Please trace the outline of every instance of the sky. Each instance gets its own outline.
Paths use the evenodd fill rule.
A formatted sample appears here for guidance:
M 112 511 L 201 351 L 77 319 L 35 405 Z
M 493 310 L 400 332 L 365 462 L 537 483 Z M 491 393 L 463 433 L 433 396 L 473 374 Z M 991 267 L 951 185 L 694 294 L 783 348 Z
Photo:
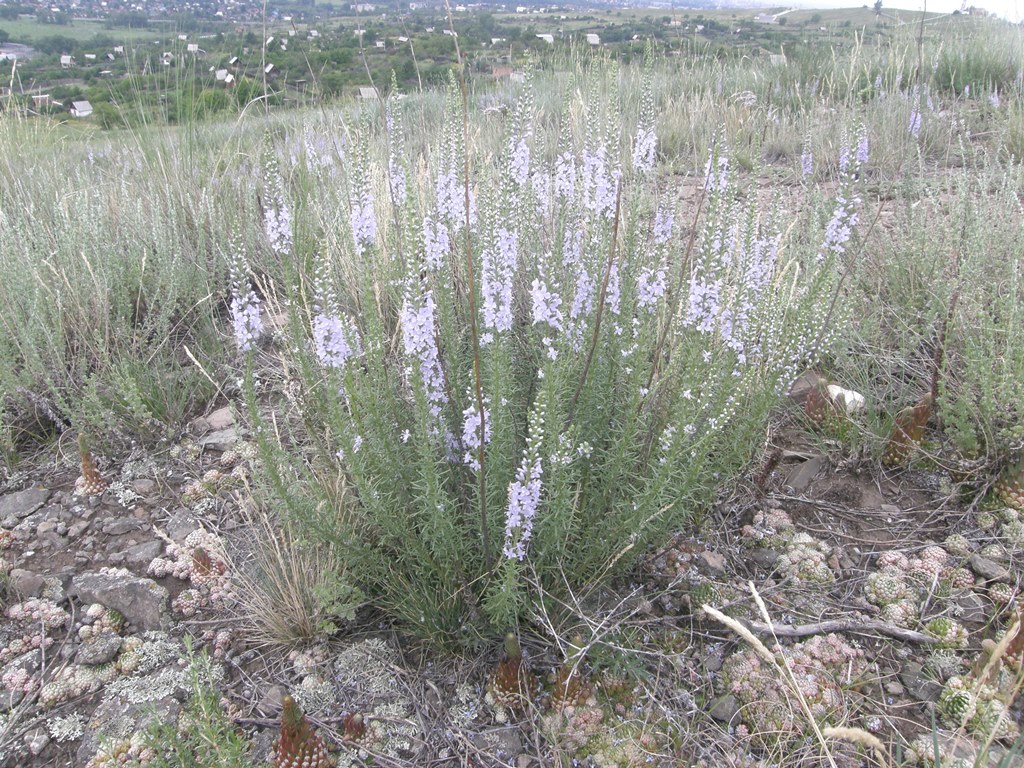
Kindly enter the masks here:
M 967 0 L 967 6 L 981 7 L 988 11 L 1015 22 L 1019 22 L 1024 14 L 1024 0 Z M 927 0 L 927 10 L 934 12 L 951 12 L 960 8 L 963 0 Z M 883 0 L 883 8 L 898 9 L 920 11 L 924 4 L 925 0 Z M 847 0 L 805 0 L 799 4 L 809 7 L 848 7 L 852 4 Z M 868 1 L 864 0 L 868 5 L 872 5 L 874 0 Z

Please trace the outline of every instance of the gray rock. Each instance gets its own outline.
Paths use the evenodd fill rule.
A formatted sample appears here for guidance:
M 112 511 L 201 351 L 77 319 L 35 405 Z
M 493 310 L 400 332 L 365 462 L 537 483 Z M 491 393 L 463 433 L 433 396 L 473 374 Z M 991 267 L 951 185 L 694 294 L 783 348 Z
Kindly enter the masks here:
M 825 457 L 820 455 L 803 462 L 792 470 L 787 477 L 786 483 L 794 492 L 799 494 L 806 490 L 811 483 L 828 461 Z
M 145 525 L 138 520 L 121 517 L 105 519 L 101 526 L 102 532 L 107 535 L 121 535 L 142 529 Z
M 157 489 L 157 483 L 151 479 L 139 479 L 132 482 L 132 489 L 141 496 L 148 496 L 154 493 Z
M 211 412 L 205 419 L 209 429 L 213 431 L 218 431 L 226 429 L 236 424 L 234 413 L 229 405 Z
M 90 718 L 90 722 L 99 725 L 94 729 L 88 727 L 77 752 L 78 765 L 85 765 L 94 756 L 99 746 L 106 740 L 129 738 L 133 733 L 146 730 L 157 723 L 172 726 L 177 722 L 181 709 L 181 704 L 171 696 L 156 701 L 134 704 L 126 703 L 117 696 L 101 703 Z
M 12 516 L 20 519 L 25 518 L 43 506 L 50 497 L 51 491 L 47 489 L 33 488 L 0 496 L 0 520 Z
M 239 441 L 241 436 L 239 430 L 233 426 L 229 428 L 215 431 L 201 438 L 198 442 L 202 448 L 221 452 L 229 450 Z
M 76 661 L 81 664 L 92 666 L 106 663 L 110 661 L 116 656 L 122 645 L 122 638 L 112 632 L 105 632 L 81 645 L 76 656 Z
M 971 555 L 969 565 L 976 575 L 990 582 L 1010 582 L 1010 573 L 1005 567 L 976 553 Z
M 911 662 L 904 665 L 899 674 L 899 678 L 909 695 L 915 699 L 921 701 L 937 702 L 942 689 L 941 684 L 925 675 L 922 665 L 915 662 Z
M 73 539 L 77 538 L 88 529 L 90 522 L 86 520 L 80 520 L 71 525 L 68 530 L 68 536 Z
M 709 713 L 711 717 L 717 721 L 725 723 L 730 723 L 740 709 L 734 696 L 730 695 L 725 695 L 715 701 Z
M 127 564 L 147 567 L 153 559 L 159 557 L 163 552 L 163 544 L 160 540 L 141 543 L 123 550 Z
M 181 508 L 173 512 L 166 526 L 167 533 L 173 541 L 179 544 L 183 542 L 188 535 L 199 528 L 199 522 L 191 511 L 185 508 Z
M 470 740 L 483 754 L 492 756 L 498 760 L 492 765 L 502 765 L 515 758 L 522 753 L 524 749 L 522 733 L 519 727 L 511 726 L 499 726 L 491 728 L 487 728 L 470 736 Z
M 105 570 L 107 571 L 86 572 L 75 577 L 72 583 L 72 593 L 85 603 L 99 603 L 122 614 L 128 622 L 143 630 L 155 630 L 160 628 L 166 616 L 169 597 L 168 591 L 151 579 L 137 576 L 125 570 Z
M 985 602 L 976 592 L 968 591 L 953 598 L 954 608 L 954 614 L 959 621 L 966 624 L 972 624 L 985 625 L 989 619 L 988 610 Z
M 750 558 L 757 566 L 766 570 L 773 570 L 775 563 L 780 556 L 779 552 L 775 550 L 764 548 L 755 548 L 750 551 Z
M 709 550 L 702 552 L 698 555 L 697 566 L 700 571 L 711 578 L 722 578 L 728 571 L 728 567 L 726 559 L 722 554 L 715 551 Z
M 58 533 L 57 529 L 60 524 L 56 521 L 44 521 L 39 523 L 36 529 L 36 535 L 40 537 L 44 537 L 50 534 Z
M 261 713 L 267 716 L 276 716 L 282 711 L 283 705 L 283 698 L 286 692 L 281 686 L 275 685 L 268 688 L 266 692 L 257 705 L 257 710 Z
M 38 756 L 50 742 L 50 738 L 44 729 L 38 729 L 24 734 L 24 742 L 29 753 L 33 756 Z
M 12 569 L 9 574 L 12 585 L 19 595 L 27 598 L 32 597 L 39 597 L 42 593 L 45 583 L 44 576 L 25 569 Z

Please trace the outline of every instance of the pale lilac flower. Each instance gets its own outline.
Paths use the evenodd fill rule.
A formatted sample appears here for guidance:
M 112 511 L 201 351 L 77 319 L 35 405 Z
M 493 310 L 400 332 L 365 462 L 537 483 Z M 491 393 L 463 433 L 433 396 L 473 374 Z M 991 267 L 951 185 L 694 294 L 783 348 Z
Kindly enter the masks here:
M 510 171 L 513 180 L 517 185 L 521 186 L 525 185 L 529 178 L 530 149 L 525 137 L 520 137 L 518 141 L 514 141 L 511 148 Z
M 908 131 L 915 139 L 919 138 L 922 122 L 922 117 L 920 111 L 916 108 L 911 111 L 908 128 Z
M 866 129 L 863 125 L 860 128 L 858 135 L 858 141 L 856 155 L 856 160 L 858 164 L 862 164 L 867 163 L 869 156 L 869 141 Z
M 666 294 L 666 267 L 663 261 L 657 268 L 644 267 L 639 275 L 637 283 L 637 304 L 640 309 L 645 309 L 650 313 L 654 313 L 658 302 Z
M 729 159 L 723 148 L 716 161 L 712 156 L 707 162 L 705 169 L 706 181 L 708 192 L 723 194 L 727 191 L 728 185 Z
M 353 453 L 358 453 L 363 445 L 363 437 L 360 435 L 356 435 L 353 439 Z
M 404 153 L 401 144 L 401 131 L 396 128 L 396 122 L 395 109 L 390 101 L 386 110 L 386 130 L 388 138 L 388 159 L 389 179 L 393 201 L 396 206 L 402 206 L 406 200 L 407 192 L 405 170 L 401 163 Z
M 544 408 L 538 404 L 530 414 L 528 444 L 521 463 L 517 470 L 514 481 L 509 486 L 506 519 L 505 544 L 503 553 L 508 559 L 524 560 L 541 499 L 543 473 L 540 452 L 544 431 Z
M 236 242 L 228 261 L 231 297 L 230 306 L 233 332 L 240 352 L 248 352 L 254 348 L 263 331 L 259 300 L 252 288 L 247 276 L 248 266 L 242 253 L 240 244 Z
M 471 467 L 477 473 L 480 468 L 478 451 L 480 447 L 480 433 L 481 419 L 475 400 L 472 405 L 463 410 L 463 428 L 462 445 L 465 449 L 464 463 Z M 484 445 L 488 444 L 491 439 L 491 418 L 488 407 L 490 402 L 489 398 L 484 398 Z
M 619 173 L 618 169 L 610 169 L 607 160 L 607 148 L 603 145 L 593 152 L 588 151 L 583 154 L 583 165 L 582 178 L 584 203 L 587 208 L 597 216 L 604 216 L 610 219 L 614 214 Z
M 621 293 L 621 283 L 618 262 L 612 262 L 608 273 L 609 275 L 605 296 L 605 305 L 612 314 L 618 315 L 620 311 Z
M 358 330 L 350 317 L 341 317 L 335 314 L 327 314 L 317 306 L 311 321 L 314 349 L 320 363 L 326 367 L 343 369 L 349 359 L 359 356 L 362 352 Z
M 436 342 L 435 306 L 431 291 L 427 290 L 414 294 L 411 288 L 406 290 L 406 294 L 401 315 L 404 348 L 406 355 L 415 359 L 418 365 L 420 383 L 430 407 L 431 412 L 440 423 L 442 407 L 447 401 L 444 385 L 444 376 L 441 368 L 439 353 Z
M 670 210 L 660 209 L 656 212 L 653 228 L 653 237 L 655 244 L 661 245 L 667 243 L 671 236 L 674 220 L 674 213 Z
M 839 170 L 841 174 L 845 174 L 849 168 L 851 157 L 850 148 L 845 136 L 840 147 L 839 166 Z
M 654 167 L 656 159 L 657 137 L 653 127 L 639 127 L 635 138 L 632 158 L 634 169 L 641 173 L 649 173 Z
M 272 250 L 279 255 L 286 255 L 291 253 L 293 243 L 290 212 L 282 199 L 273 203 L 264 211 L 264 222 L 266 235 Z
M 971 89 L 970 84 L 965 84 L 963 94 L 965 98 L 969 98 L 970 96 Z
M 551 193 L 553 179 L 549 174 L 538 171 L 532 174 L 531 179 L 531 184 L 536 204 L 537 213 L 542 216 L 550 209 L 552 200 L 552 191 Z
M 366 249 L 372 246 L 376 238 L 376 217 L 374 209 L 374 201 L 369 189 L 365 188 L 358 193 L 351 210 L 350 218 L 356 252 L 358 255 L 362 255 Z
M 989 95 L 988 99 L 991 107 L 995 109 L 999 109 L 1001 102 L 1000 96 L 998 90 L 993 90 Z
M 561 331 L 563 326 L 563 316 L 560 308 L 562 300 L 560 296 L 549 289 L 543 274 L 533 279 L 531 290 L 533 324 L 545 323 L 555 330 Z
M 450 226 L 453 232 L 457 232 L 464 219 L 464 191 L 460 190 L 457 173 L 452 169 L 439 174 L 435 184 L 437 218 Z
M 804 148 L 801 157 L 801 165 L 802 177 L 806 179 L 813 174 L 814 164 L 813 152 L 810 146 L 809 142 L 805 141 Z
M 573 158 L 571 152 L 566 152 L 558 156 L 556 161 L 555 176 L 555 192 L 557 196 L 563 199 L 571 199 L 575 193 L 577 169 Z
M 496 234 L 496 243 L 483 251 L 482 258 L 481 288 L 483 308 L 483 327 L 496 333 L 510 331 L 512 326 L 512 287 L 518 256 L 518 234 L 501 227 Z
M 558 293 L 550 290 L 546 282 L 542 271 L 540 275 L 533 279 L 531 289 L 532 318 L 534 325 L 541 324 L 546 324 L 554 330 L 561 332 L 563 329 L 564 319 L 560 308 L 562 300 Z M 558 352 L 551 337 L 545 336 L 542 341 L 549 359 L 556 360 L 558 356 Z
M 439 270 L 443 265 L 451 246 L 448 227 L 442 221 L 435 222 L 429 217 L 424 217 L 422 230 L 424 251 L 424 260 L 428 268 L 433 271 Z

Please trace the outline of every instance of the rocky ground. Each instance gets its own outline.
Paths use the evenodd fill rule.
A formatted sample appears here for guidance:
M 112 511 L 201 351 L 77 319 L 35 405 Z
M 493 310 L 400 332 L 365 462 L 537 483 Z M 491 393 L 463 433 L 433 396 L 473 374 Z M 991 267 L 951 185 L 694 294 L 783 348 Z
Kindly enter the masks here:
M 822 765 L 822 749 L 804 713 L 878 737 L 889 753 L 878 757 L 866 737 L 824 736 L 836 765 L 910 764 L 915 754 L 905 746 L 923 735 L 947 755 L 971 759 L 993 733 L 988 764 L 1022 759 L 1007 753 L 1019 733 L 1022 641 L 999 641 L 1014 619 L 1024 553 L 1024 524 L 1016 511 L 975 505 L 940 470 L 919 464 L 890 472 L 798 427 L 784 430 L 762 471 L 736 483 L 698 534 L 682 533 L 645 559 L 635 582 L 568 607 L 560 616 L 540 614 L 513 668 L 499 649 L 480 659 L 441 657 L 365 616 L 329 641 L 289 651 L 254 647 L 240 620 L 236 580 L 250 537 L 244 490 L 255 459 L 231 410 L 224 407 L 195 422 L 178 444 L 147 457 L 97 462 L 108 486 L 100 495 L 76 494 L 78 455 L 61 444 L 0 488 L 0 545 L 6 579 L 0 647 L 0 765 L 104 768 L 148 759 L 141 735 L 153 723 L 175 723 L 198 684 L 217 686 L 223 710 L 251 742 L 253 763 L 269 762 L 286 693 L 306 712 L 340 765 L 556 766 L 556 752 L 576 760 L 572 765 Z M 698 607 L 718 606 L 776 653 L 765 654 Z M 212 663 L 188 663 L 204 647 Z

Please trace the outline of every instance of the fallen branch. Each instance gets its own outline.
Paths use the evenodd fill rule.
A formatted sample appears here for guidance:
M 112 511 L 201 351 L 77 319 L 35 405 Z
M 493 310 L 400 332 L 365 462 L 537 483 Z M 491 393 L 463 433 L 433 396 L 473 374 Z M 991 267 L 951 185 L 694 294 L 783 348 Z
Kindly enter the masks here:
M 904 641 L 925 644 L 934 644 L 939 640 L 929 635 L 876 620 L 850 619 L 837 619 L 802 625 L 781 625 L 756 622 L 739 619 L 742 624 L 755 634 L 792 638 L 834 632 L 877 632 Z

